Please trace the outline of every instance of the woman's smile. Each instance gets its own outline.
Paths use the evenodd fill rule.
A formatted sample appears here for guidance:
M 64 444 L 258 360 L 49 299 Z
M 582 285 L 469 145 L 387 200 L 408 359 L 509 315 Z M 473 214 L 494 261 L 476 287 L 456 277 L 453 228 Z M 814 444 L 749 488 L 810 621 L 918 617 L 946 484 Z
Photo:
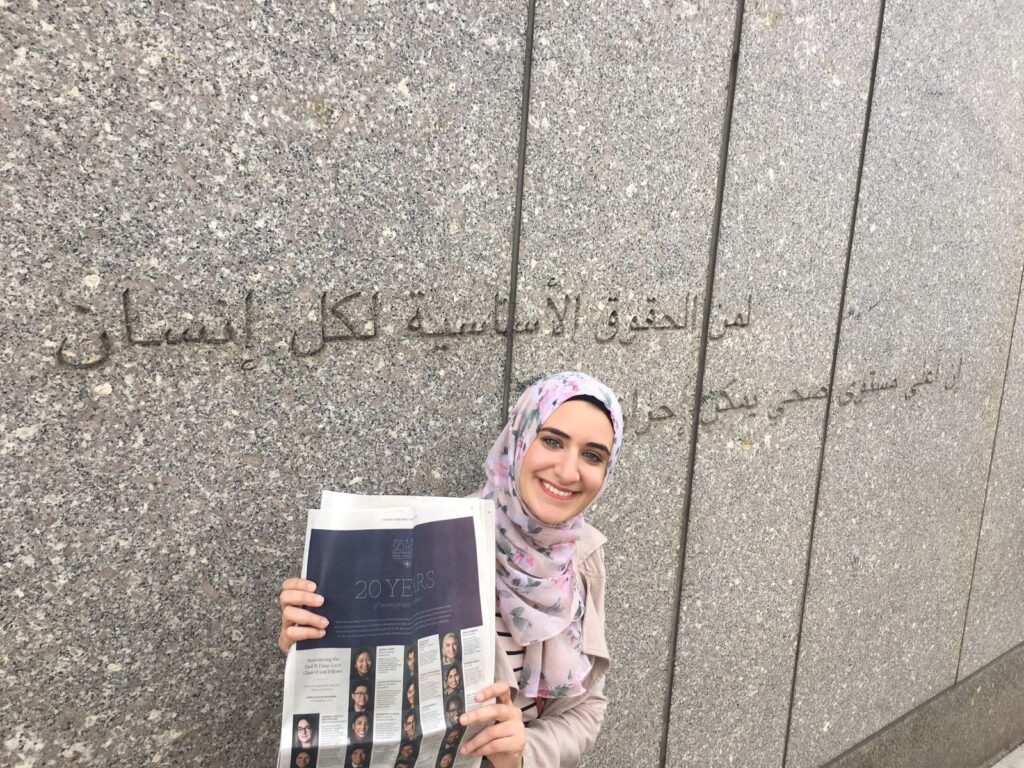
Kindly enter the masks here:
M 544 479 L 538 478 L 541 487 L 550 495 L 559 500 L 565 500 L 572 499 L 579 492 L 562 489 L 550 482 Z

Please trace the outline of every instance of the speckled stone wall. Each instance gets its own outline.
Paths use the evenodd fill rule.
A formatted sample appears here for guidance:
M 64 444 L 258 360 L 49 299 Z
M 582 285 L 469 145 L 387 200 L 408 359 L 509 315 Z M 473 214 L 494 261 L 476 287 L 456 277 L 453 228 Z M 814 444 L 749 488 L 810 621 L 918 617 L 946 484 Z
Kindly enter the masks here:
M 960 676 L 968 675 L 1019 643 L 1024 635 L 1024 504 L 1024 382 L 1024 318 L 1018 293 L 1013 343 L 1000 402 L 998 430 L 989 474 L 984 515 L 981 521 L 964 642 L 960 662 Z
M 1015 750 L 1021 743 L 1021 729 L 1024 717 L 1024 643 L 1018 645 L 939 694 L 932 700 L 891 724 L 879 733 L 828 764 L 829 768 L 960 768 L 968 766 L 983 768 L 997 764 L 1004 755 Z
M 607 683 L 612 705 L 589 766 L 657 765 L 663 725 L 682 505 L 685 495 L 689 432 L 715 199 L 714 193 L 727 89 L 733 4 L 715 0 L 695 9 L 654 4 L 645 8 L 631 2 L 589 6 L 571 2 L 540 4 L 536 22 L 518 292 L 524 319 L 543 310 L 549 293 L 560 308 L 568 295 L 581 302 L 578 326 L 556 339 L 535 335 L 517 337 L 513 352 L 514 380 L 528 381 L 543 371 L 569 367 L 593 371 L 619 393 L 626 411 L 627 435 L 614 482 L 589 518 L 614 542 L 607 550 L 608 598 L 616 613 L 608 632 L 617 671 Z
M 526 15 L 519 2 L 467 9 L 462 3 L 158 4 L 5 4 L 0 9 L 0 201 L 3 254 L 2 520 L 3 566 L 0 707 L 0 765 L 200 765 L 214 754 L 237 766 L 269 766 L 277 743 L 283 664 L 276 640 L 274 601 L 281 579 L 300 570 L 305 513 L 325 487 L 363 492 L 469 493 L 481 479 L 479 467 L 500 418 L 509 266 Z M 468 334 L 449 338 L 444 323 L 469 323 Z
M 815 529 L 795 693 L 787 765 L 798 768 L 820 764 L 955 683 L 980 519 L 1019 287 L 1024 247 L 1020 202 L 1024 194 L 1024 152 L 1019 127 L 1024 105 L 1013 57 L 1024 39 L 1020 5 L 912 2 L 887 4 L 839 349 Z
M 1016 2 L 888 2 L 874 81 L 879 1 L 709 0 L 598 4 L 495 2 L 153 3 L 0 3 L 0 500 L 0 765 L 271 765 L 276 742 L 284 661 L 276 648 L 276 588 L 299 568 L 306 510 L 325 488 L 370 493 L 468 494 L 483 480 L 479 466 L 511 398 L 539 374 L 575 366 L 607 380 L 624 401 L 628 434 L 615 482 L 589 518 L 608 535 L 609 715 L 587 767 L 823 764 L 976 670 L 1000 702 L 999 681 L 1018 677 L 1021 603 L 1019 454 L 1022 320 L 1016 312 L 1024 262 L 1023 11 Z M 949 695 L 936 722 L 969 734 L 978 710 Z M 860 157 L 869 101 L 873 109 L 859 195 Z M 1014 714 L 1000 718 L 999 744 L 1013 739 Z
M 749 6 L 744 22 L 712 303 L 717 307 L 738 307 L 751 300 L 748 327 L 727 326 L 717 316 L 710 327 L 679 625 L 667 765 L 699 767 L 736 764 L 781 765 L 821 441 L 877 24 L 877 2 L 819 2 L 799 14 L 788 8 Z M 717 724 L 711 739 L 706 723 Z

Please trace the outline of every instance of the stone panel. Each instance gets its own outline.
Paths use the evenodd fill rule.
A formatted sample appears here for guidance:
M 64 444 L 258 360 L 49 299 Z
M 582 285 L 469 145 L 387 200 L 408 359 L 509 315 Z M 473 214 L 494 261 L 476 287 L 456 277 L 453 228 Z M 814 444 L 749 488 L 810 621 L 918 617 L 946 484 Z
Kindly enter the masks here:
M 365 492 L 468 493 L 483 480 L 479 467 L 499 419 L 504 352 L 501 290 L 507 290 L 524 49 L 525 4 L 508 2 L 467 10 L 463 3 L 196 4 L 6 4 L 0 11 L 0 241 L 4 245 L 0 411 L 3 566 L 0 707 L 4 762 L 201 765 L 230 744 L 232 765 L 266 765 L 275 752 L 283 663 L 274 643 L 278 584 L 300 568 L 305 512 L 324 487 Z
M 1016 326 L 1008 365 L 985 507 L 969 604 L 960 671 L 961 676 L 967 675 L 1012 647 L 1024 642 L 1024 471 L 1024 316 L 1018 305 Z
M 735 4 L 724 0 L 694 3 L 537 4 L 517 315 L 524 332 L 515 337 L 513 384 L 518 387 L 544 373 L 573 367 L 585 370 L 606 381 L 623 399 L 628 423 L 623 452 L 612 486 L 589 518 L 607 534 L 609 636 L 614 666 L 607 686 L 611 702 L 599 742 L 585 763 L 596 766 L 656 765 L 663 726 L 682 507 L 686 492 L 689 434 L 728 77 Z M 558 312 L 570 319 L 558 333 L 550 323 Z M 539 317 L 544 324 L 537 333 L 526 333 L 526 325 Z
M 1015 3 L 912 2 L 887 4 L 850 277 L 847 291 L 815 534 L 787 764 L 794 768 L 820 764 L 954 683 L 976 541 L 1021 268 L 1022 145 L 1018 137 L 1023 105 L 1005 93 L 1019 91 L 1020 76 L 1013 59 L 1024 43 L 1024 19 Z
M 1020 644 L 941 693 L 828 764 L 828 768 L 958 768 L 988 766 L 1024 742 L 1024 644 Z
M 710 331 L 685 568 L 667 762 L 668 766 L 781 765 L 823 424 L 877 26 L 878 3 L 870 2 L 782 3 L 746 6 L 713 297 L 716 312 L 751 302 L 746 326 L 734 325 L 736 317 L 715 318 Z

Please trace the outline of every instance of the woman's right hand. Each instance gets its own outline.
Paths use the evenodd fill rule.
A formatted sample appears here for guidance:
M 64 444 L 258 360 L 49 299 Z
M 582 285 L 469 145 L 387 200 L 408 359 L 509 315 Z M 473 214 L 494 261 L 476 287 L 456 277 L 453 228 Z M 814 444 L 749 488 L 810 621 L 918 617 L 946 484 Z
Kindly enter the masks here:
M 327 619 L 301 606 L 321 606 L 324 601 L 324 597 L 315 593 L 316 587 L 314 582 L 299 578 L 290 578 L 283 582 L 278 602 L 281 609 L 281 627 L 278 642 L 282 652 L 287 652 L 296 641 L 322 638 L 326 633 Z

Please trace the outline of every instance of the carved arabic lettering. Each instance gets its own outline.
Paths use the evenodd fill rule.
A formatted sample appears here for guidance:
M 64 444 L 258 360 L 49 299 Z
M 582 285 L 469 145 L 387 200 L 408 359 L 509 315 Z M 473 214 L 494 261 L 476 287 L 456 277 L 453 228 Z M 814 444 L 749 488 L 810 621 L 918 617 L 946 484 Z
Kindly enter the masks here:
M 452 311 L 450 297 L 433 297 L 422 289 L 410 291 L 393 304 L 395 313 L 408 304 L 410 310 L 399 317 L 381 318 L 380 290 L 320 291 L 307 321 L 290 327 L 282 344 L 294 358 L 317 358 L 334 343 L 368 342 L 382 337 L 386 329 L 402 338 L 420 338 L 433 342 L 433 350 L 446 351 L 452 341 L 508 335 L 542 335 L 575 341 L 582 324 L 597 317 L 594 339 L 601 345 L 616 340 L 623 345 L 632 344 L 640 335 L 652 332 L 685 332 L 696 335 L 700 328 L 700 295 L 687 291 L 678 311 L 664 306 L 657 297 L 647 296 L 640 310 L 626 313 L 619 305 L 625 302 L 616 292 L 596 309 L 588 309 L 588 298 L 580 291 L 562 290 L 553 277 L 532 303 L 520 302 L 509 329 L 509 299 L 496 291 L 484 306 L 471 306 L 460 313 Z M 120 291 L 120 337 L 109 328 L 102 328 L 92 337 L 73 345 L 67 334 L 54 344 L 56 363 L 62 368 L 86 370 L 104 365 L 121 346 L 156 349 L 185 348 L 192 346 L 236 347 L 246 350 L 241 369 L 253 371 L 254 317 L 258 304 L 254 289 L 245 292 L 240 310 L 230 317 L 227 302 L 217 299 L 216 321 L 164 320 L 144 331 L 138 317 L 145 309 L 152 313 L 145 298 L 138 297 L 134 289 L 126 287 Z M 729 329 L 750 327 L 751 298 L 748 294 L 746 309 L 721 322 L 718 338 Z
M 738 412 L 746 416 L 757 415 L 758 393 L 738 395 L 734 388 L 737 380 L 735 378 L 723 387 L 709 391 L 702 397 L 700 424 L 706 427 L 716 423 L 723 414 Z M 850 380 L 835 391 L 835 402 L 839 407 L 858 406 L 870 398 L 883 397 L 888 392 L 901 392 L 900 376 L 896 375 L 880 374 L 877 367 L 869 367 L 866 375 Z M 937 359 L 932 363 L 923 364 L 920 373 L 903 378 L 906 386 L 897 402 L 907 402 L 921 395 L 922 387 L 942 383 L 942 392 L 957 391 L 963 368 L 964 356 L 960 354 L 955 363 L 944 363 Z M 764 415 L 772 423 L 787 415 L 787 408 L 800 404 L 829 398 L 828 385 L 804 387 L 794 386 L 785 395 L 766 407 Z

